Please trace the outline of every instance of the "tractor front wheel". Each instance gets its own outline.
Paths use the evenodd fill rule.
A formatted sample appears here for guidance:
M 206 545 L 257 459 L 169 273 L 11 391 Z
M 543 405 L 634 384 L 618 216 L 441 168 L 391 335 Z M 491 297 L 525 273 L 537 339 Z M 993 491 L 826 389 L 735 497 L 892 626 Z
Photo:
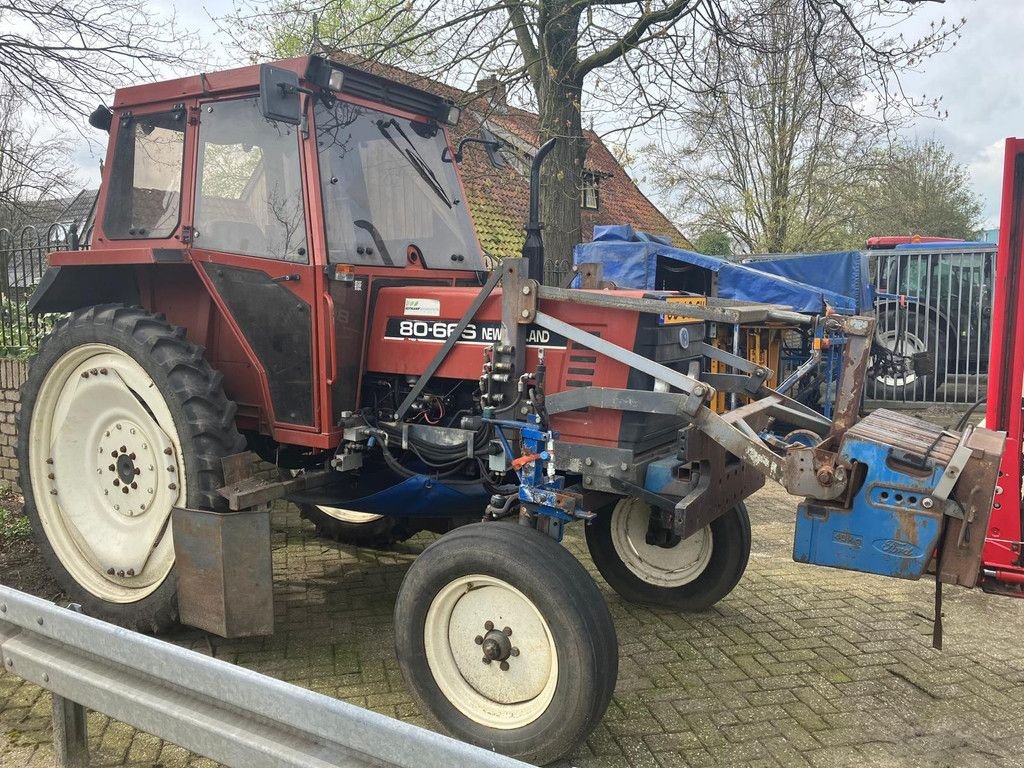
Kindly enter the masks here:
M 479 523 L 458 528 L 430 545 L 411 566 L 400 588 L 395 610 L 396 647 L 399 663 L 412 694 L 425 713 L 457 738 L 537 764 L 546 764 L 568 754 L 588 735 L 604 715 L 615 685 L 619 663 L 614 623 L 596 585 L 576 559 L 552 539 L 526 526 Z
M 737 584 L 745 571 L 751 547 L 750 523 L 745 505 L 741 503 L 685 540 L 651 525 L 651 507 L 639 497 L 624 497 L 611 507 L 599 511 L 597 516 L 586 528 L 586 539 L 590 553 L 599 571 L 613 589 L 628 601 L 660 606 L 686 611 L 705 610 L 726 596 Z
M 245 449 L 234 423 L 235 405 L 226 399 L 219 375 L 203 360 L 201 348 L 187 341 L 183 329 L 170 326 L 162 317 L 120 305 L 102 305 L 70 313 L 43 341 L 22 390 L 19 441 L 25 509 L 42 556 L 65 591 L 91 615 L 141 631 L 160 631 L 178 619 L 170 514 L 174 506 L 215 509 L 225 506 L 216 491 L 222 484 L 221 458 Z

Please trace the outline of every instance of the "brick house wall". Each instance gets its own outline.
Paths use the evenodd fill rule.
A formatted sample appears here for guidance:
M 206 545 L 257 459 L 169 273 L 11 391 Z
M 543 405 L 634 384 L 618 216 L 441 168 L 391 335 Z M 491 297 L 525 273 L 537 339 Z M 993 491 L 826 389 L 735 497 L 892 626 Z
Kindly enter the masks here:
M 19 469 L 17 455 L 17 434 L 16 423 L 17 415 L 20 411 L 20 390 L 27 377 L 28 363 L 19 360 L 0 359 L 0 484 L 11 487 L 20 493 L 18 482 Z

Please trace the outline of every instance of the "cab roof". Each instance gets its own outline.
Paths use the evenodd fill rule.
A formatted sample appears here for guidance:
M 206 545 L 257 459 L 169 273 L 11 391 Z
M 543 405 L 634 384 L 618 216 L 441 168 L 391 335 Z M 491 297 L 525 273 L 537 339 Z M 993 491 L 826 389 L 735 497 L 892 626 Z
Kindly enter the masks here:
M 316 67 L 328 66 L 345 73 L 341 93 L 443 120 L 452 102 L 425 91 L 352 66 L 317 56 L 305 56 L 269 62 L 274 66 L 293 71 L 309 86 L 307 75 Z M 131 109 L 151 104 L 198 97 L 219 96 L 242 91 L 253 91 L 259 87 L 260 64 L 116 89 L 113 109 Z

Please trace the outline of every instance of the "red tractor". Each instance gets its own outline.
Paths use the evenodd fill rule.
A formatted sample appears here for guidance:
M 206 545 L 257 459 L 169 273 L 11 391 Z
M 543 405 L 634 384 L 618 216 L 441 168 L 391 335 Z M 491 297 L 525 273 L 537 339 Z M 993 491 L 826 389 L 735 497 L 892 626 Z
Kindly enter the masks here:
M 601 720 L 615 686 L 618 654 L 613 622 L 593 579 L 559 543 L 565 524 L 585 520 L 588 546 L 601 575 L 627 600 L 700 611 L 726 596 L 742 577 L 752 542 L 745 500 L 769 476 L 801 497 L 794 556 L 802 561 L 914 579 L 933 569 L 939 582 L 976 585 L 1004 436 L 978 428 L 958 435 L 891 413 L 856 420 L 873 326 L 871 318 L 797 315 L 780 307 L 714 301 L 682 307 L 670 293 L 553 288 L 537 281 L 542 253 L 536 181 L 546 147 L 534 157 L 531 215 L 524 255 L 486 271 L 457 170 L 464 147 L 448 139 L 459 110 L 435 95 L 315 56 L 123 89 L 90 120 L 111 133 L 91 250 L 56 253 L 32 301 L 32 311 L 67 313 L 41 345 L 22 395 L 20 441 L 26 509 L 43 555 L 65 589 L 91 614 L 144 631 L 162 631 L 179 617 L 172 510 L 232 511 L 283 496 L 299 504 L 324 535 L 377 546 L 427 528 L 445 533 L 414 561 L 394 608 L 397 652 L 406 680 L 425 712 L 458 737 L 542 764 L 568 753 Z M 705 336 L 708 327 L 775 320 L 820 325 L 845 337 L 845 368 L 833 422 L 765 386 L 771 371 L 717 349 Z M 258 486 L 224 482 L 224 467 L 247 450 L 278 466 L 283 478 Z M 743 405 L 721 416 L 708 407 L 716 392 L 734 393 Z M 493 136 L 472 141 L 499 157 Z

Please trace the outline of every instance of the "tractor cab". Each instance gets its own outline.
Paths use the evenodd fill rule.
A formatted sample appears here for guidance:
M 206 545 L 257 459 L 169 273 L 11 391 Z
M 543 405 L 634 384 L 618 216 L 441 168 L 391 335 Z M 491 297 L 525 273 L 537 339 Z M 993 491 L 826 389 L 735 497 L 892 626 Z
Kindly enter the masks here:
M 99 301 L 125 301 L 157 307 L 205 347 L 225 377 L 226 388 L 239 403 L 243 425 L 283 443 L 324 450 L 338 443 L 337 414 L 358 407 L 368 296 L 404 273 L 402 284 L 478 284 L 485 266 L 446 131 L 460 116 L 457 106 L 424 91 L 314 56 L 118 90 L 112 111 L 97 110 L 91 121 L 110 130 L 110 140 L 91 253 L 59 253 L 33 302 L 35 311 L 66 311 Z

